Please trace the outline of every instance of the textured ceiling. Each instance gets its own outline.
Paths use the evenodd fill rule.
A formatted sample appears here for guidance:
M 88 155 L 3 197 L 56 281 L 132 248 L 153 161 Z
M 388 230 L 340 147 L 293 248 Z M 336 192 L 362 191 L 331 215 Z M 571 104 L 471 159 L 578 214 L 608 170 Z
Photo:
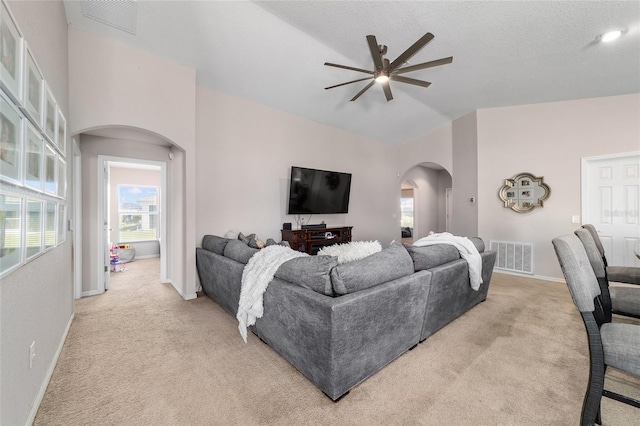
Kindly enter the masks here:
M 640 92 L 640 1 L 511 1 L 507 2 L 469 1 L 375 2 L 331 1 L 224 2 L 148 1 L 137 1 L 137 26 L 135 36 L 82 16 L 82 1 L 65 1 L 67 20 L 72 27 L 131 45 L 196 69 L 199 85 L 390 143 L 400 143 L 410 140 L 476 109 L 616 95 Z M 432 85 L 427 89 L 391 81 L 394 100 L 386 102 L 382 89 L 376 85 L 354 102 L 348 102 L 367 82 L 357 83 L 326 91 L 324 87 L 368 76 L 358 72 L 322 66 L 325 61 L 367 69 L 374 69 L 365 36 L 375 34 L 378 42 L 388 46 L 387 58 L 392 60 L 428 31 L 436 38 L 410 60 L 411 65 L 453 55 L 453 64 L 405 74 L 409 77 L 430 81 Z M 625 35 L 615 42 L 606 44 L 597 41 L 598 35 L 611 28 L 625 29 Z

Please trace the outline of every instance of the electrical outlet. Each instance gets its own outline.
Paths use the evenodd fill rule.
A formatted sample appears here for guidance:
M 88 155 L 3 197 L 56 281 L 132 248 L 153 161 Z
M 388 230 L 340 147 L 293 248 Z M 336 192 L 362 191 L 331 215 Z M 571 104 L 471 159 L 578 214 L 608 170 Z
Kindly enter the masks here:
M 33 341 L 29 348 L 29 368 L 31 369 L 33 366 L 34 361 L 36 356 L 35 347 L 35 341 Z

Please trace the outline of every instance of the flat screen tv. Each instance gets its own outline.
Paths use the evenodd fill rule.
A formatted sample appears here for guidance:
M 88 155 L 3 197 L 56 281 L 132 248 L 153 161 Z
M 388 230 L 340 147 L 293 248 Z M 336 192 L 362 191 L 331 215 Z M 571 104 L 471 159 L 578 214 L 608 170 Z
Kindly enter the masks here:
M 291 170 L 290 189 L 289 193 L 288 214 L 325 214 L 348 213 L 349 200 L 350 194 L 351 174 L 331 171 L 320 170 L 293 166 Z

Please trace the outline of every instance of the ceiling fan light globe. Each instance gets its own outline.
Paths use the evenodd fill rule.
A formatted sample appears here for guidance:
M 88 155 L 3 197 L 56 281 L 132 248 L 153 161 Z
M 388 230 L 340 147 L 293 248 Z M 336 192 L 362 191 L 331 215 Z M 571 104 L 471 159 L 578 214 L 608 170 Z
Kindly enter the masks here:
M 622 35 L 622 31 L 620 30 L 613 30 L 605 33 L 601 35 L 600 40 L 605 43 L 613 41 L 617 39 Z
M 376 82 L 381 84 L 389 81 L 389 76 L 382 74 L 378 76 L 375 79 Z

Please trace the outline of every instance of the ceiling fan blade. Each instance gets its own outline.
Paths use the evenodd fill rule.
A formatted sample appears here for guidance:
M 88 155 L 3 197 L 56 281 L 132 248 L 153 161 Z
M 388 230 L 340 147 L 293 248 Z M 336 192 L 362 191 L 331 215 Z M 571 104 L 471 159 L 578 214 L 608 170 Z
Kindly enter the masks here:
M 374 35 L 367 35 L 366 37 L 376 70 L 380 70 L 383 66 L 382 61 L 382 56 L 380 52 L 376 38 Z
M 350 70 L 361 72 L 369 74 L 374 74 L 374 72 L 372 71 L 359 68 L 356 68 L 342 65 L 326 62 L 325 61 L 324 65 L 327 66 L 335 67 Z
M 393 73 L 400 74 L 419 70 L 438 66 L 452 63 L 454 57 L 447 57 L 449 58 L 444 58 L 437 60 L 427 62 L 406 67 L 398 69 Z
M 382 83 L 382 87 L 387 101 L 388 102 L 393 99 L 389 83 L 389 81 L 385 81 L 387 82 Z
M 350 100 L 351 102 L 356 100 L 365 92 L 371 87 L 372 87 L 375 82 L 375 80 L 373 80 L 359 92 Z
M 347 82 L 327 87 L 324 89 L 326 90 L 342 86 L 362 81 L 371 79 L 373 77 L 365 77 L 367 78 L 363 78 Z
M 427 88 L 432 84 L 429 82 L 424 81 L 411 78 L 394 75 L 390 78 L 394 81 L 415 85 Z
M 417 53 L 433 39 L 434 35 L 430 33 L 427 33 L 419 39 L 392 62 L 389 69 L 390 72 L 400 66 Z

